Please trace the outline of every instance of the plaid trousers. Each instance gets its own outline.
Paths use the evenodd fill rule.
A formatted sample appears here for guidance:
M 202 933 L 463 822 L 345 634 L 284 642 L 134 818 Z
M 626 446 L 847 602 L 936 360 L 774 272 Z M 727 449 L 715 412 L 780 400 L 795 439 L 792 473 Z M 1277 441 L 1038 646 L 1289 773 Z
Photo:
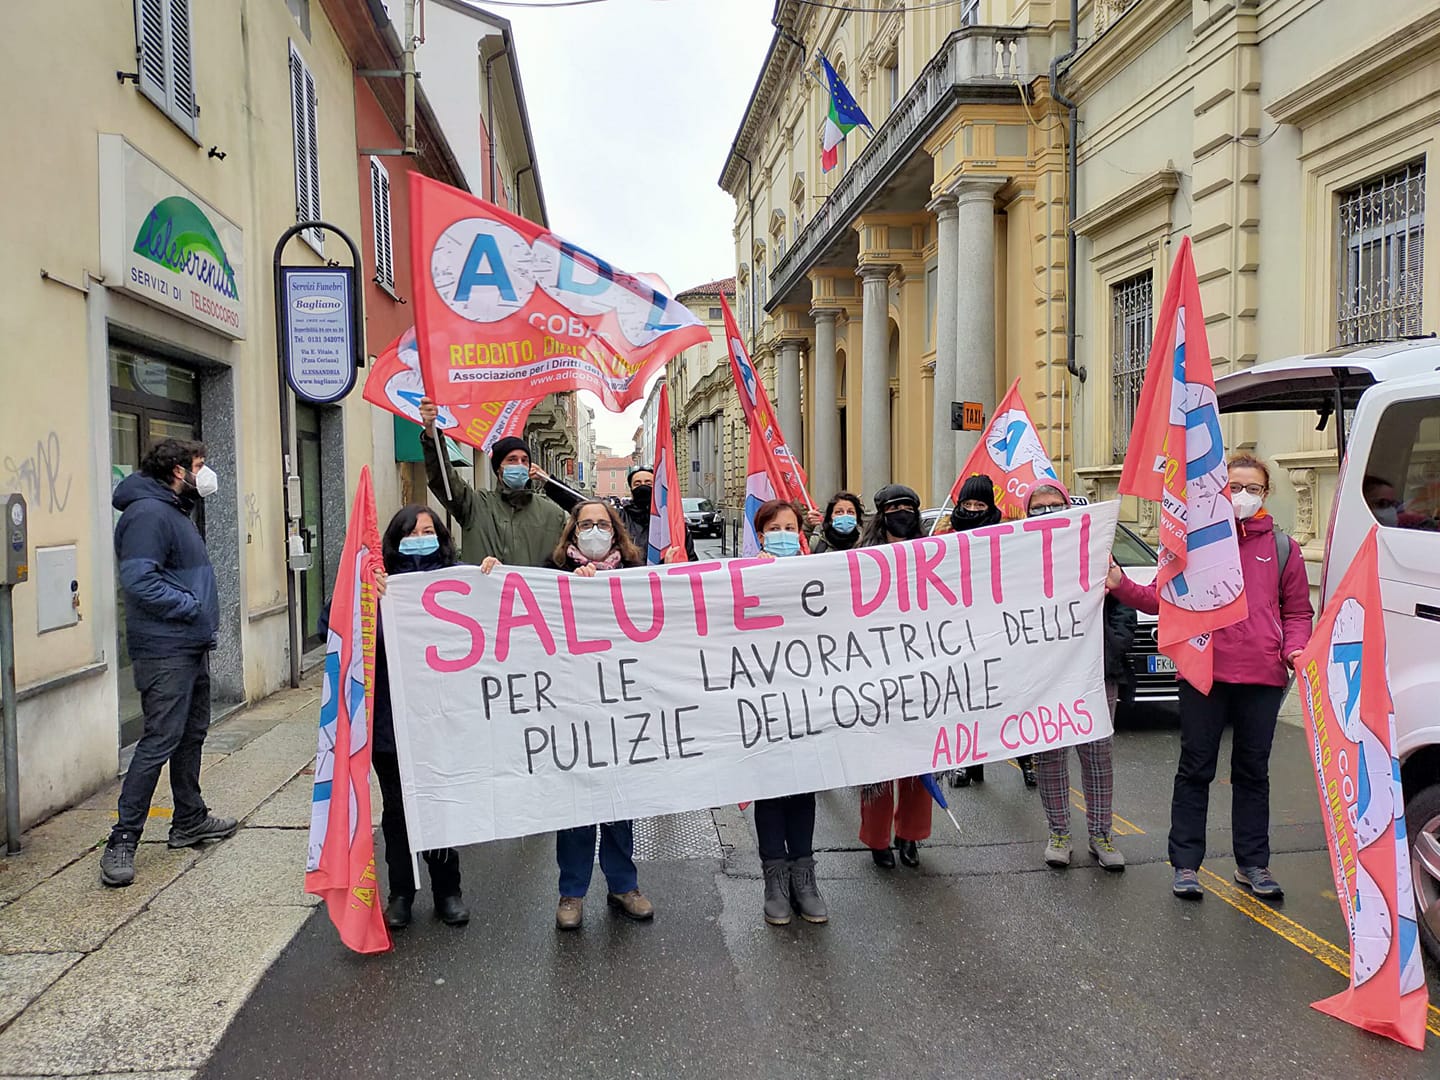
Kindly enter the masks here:
M 1113 777 L 1112 738 L 1107 737 L 1090 743 L 1075 746 L 1081 765 L 1082 787 L 1090 836 L 1109 836 L 1112 824 Z M 1069 747 L 1036 754 L 1036 762 L 1041 800 L 1051 833 L 1069 833 L 1069 798 L 1070 794 L 1068 761 Z M 1113 719 L 1116 688 L 1107 683 L 1107 693 Z

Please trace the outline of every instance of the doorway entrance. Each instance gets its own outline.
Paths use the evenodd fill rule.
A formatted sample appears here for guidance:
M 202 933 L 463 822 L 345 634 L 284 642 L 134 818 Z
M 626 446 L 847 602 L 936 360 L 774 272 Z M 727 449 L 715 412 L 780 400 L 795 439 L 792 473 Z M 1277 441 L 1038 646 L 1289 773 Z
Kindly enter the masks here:
M 297 462 L 301 485 L 301 509 L 300 530 L 312 559 L 310 567 L 302 576 L 301 605 L 301 631 L 303 647 L 307 650 L 323 645 L 324 640 L 319 630 L 319 620 L 323 609 L 325 584 L 329 579 L 325 562 L 326 551 L 323 508 L 324 487 L 321 446 L 321 414 L 312 404 L 296 403 Z
M 111 492 L 125 477 L 138 470 L 144 455 L 157 443 L 166 438 L 201 440 L 199 379 L 193 370 L 112 342 L 109 352 L 111 471 Z M 143 729 L 143 717 L 127 647 L 124 603 L 117 580 L 116 609 L 120 744 L 123 748 L 137 741 Z M 196 508 L 197 524 L 204 536 L 203 508 Z

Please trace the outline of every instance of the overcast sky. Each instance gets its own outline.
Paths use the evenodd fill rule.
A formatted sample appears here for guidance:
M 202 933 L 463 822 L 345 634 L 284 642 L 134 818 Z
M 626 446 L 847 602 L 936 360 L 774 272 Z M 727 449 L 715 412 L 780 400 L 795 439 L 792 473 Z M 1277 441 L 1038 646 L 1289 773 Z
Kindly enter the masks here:
M 774 0 L 615 0 L 549 11 L 479 2 L 512 23 L 551 228 L 626 271 L 659 273 L 675 293 L 734 273 L 733 200 L 717 186 L 718 177 L 773 33 L 769 20 Z M 619 415 L 606 412 L 591 395 L 581 396 L 596 412 L 597 441 L 620 454 L 629 454 L 640 406 Z

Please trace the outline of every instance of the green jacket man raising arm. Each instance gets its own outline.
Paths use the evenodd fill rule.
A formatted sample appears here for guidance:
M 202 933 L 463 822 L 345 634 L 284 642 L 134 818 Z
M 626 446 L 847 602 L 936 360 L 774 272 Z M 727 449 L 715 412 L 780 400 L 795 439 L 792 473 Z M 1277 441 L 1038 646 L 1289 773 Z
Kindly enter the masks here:
M 462 529 L 462 557 L 466 563 L 481 565 L 492 558 L 505 565 L 539 567 L 556 548 L 568 514 L 545 495 L 533 489 L 529 447 L 521 438 L 509 437 L 497 441 L 491 452 L 491 465 L 500 481 L 497 491 L 477 490 L 460 477 L 448 460 L 442 463 L 435 436 L 434 422 L 437 410 L 432 400 L 424 398 L 420 406 L 424 429 L 420 438 L 430 489 L 447 507 Z M 446 500 L 442 466 L 448 473 L 450 498 Z

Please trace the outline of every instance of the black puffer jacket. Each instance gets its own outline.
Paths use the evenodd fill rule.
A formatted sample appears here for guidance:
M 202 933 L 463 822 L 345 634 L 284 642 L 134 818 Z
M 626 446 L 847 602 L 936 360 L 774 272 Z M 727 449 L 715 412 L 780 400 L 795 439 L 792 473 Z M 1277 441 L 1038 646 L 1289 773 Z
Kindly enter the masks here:
M 627 503 L 619 512 L 623 523 L 633 542 L 642 553 L 646 552 L 649 542 L 650 512 L 638 510 L 632 503 Z M 685 527 L 685 548 L 689 562 L 698 560 L 688 523 Z
M 1124 685 L 1132 682 L 1132 674 L 1127 662 L 1127 655 L 1134 645 L 1138 624 L 1137 614 L 1135 610 L 1122 604 L 1111 596 L 1107 595 L 1104 602 L 1104 676 L 1106 681 Z

